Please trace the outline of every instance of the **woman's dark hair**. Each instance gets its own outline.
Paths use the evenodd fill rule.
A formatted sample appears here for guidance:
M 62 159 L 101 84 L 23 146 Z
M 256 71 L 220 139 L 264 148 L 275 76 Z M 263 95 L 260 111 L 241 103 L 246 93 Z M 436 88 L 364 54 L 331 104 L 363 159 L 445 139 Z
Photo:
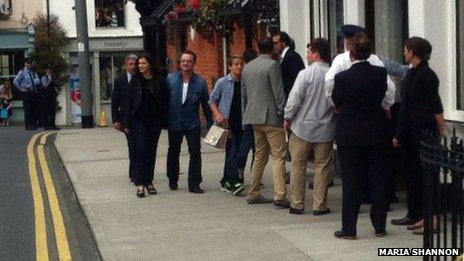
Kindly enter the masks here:
M 155 61 L 154 56 L 149 53 L 143 53 L 139 56 L 138 61 L 143 58 L 147 60 L 151 67 L 151 71 L 153 75 L 158 75 L 160 72 L 159 66 L 157 64 L 156 59 Z
M 355 35 L 352 39 L 352 47 L 350 53 L 356 60 L 365 60 L 369 58 L 372 53 L 373 49 L 372 42 L 368 36 L 364 33 L 360 32 Z
M 328 40 L 324 38 L 314 38 L 307 46 L 307 47 L 312 53 L 317 52 L 322 60 L 323 60 L 327 63 L 331 64 L 331 51 L 330 44 Z
M 428 61 L 432 52 L 432 47 L 430 43 L 425 39 L 420 37 L 411 37 L 405 41 L 405 45 L 406 49 L 410 51 L 421 60 L 426 61 Z
M 257 57 L 257 53 L 255 49 L 251 48 L 249 48 L 244 51 L 242 56 L 246 64 L 247 63 L 248 63 Z
M 258 44 L 258 47 L 261 54 L 271 54 L 273 51 L 274 50 L 273 43 L 272 39 L 268 37 L 264 37 Z

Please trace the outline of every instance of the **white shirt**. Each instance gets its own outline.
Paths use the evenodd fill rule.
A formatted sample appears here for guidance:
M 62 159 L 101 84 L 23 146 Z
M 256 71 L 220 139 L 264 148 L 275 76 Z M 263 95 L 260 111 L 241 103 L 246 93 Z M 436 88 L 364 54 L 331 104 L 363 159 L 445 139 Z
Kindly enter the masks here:
M 128 83 L 130 83 L 132 76 L 130 73 L 126 73 L 128 81 Z
M 329 98 L 325 97 L 324 78 L 329 68 L 328 63 L 314 62 L 306 69 L 300 71 L 290 92 L 285 109 L 285 119 L 292 121 L 291 128 L 292 132 L 300 138 L 310 143 L 323 142 L 330 142 L 334 140 L 336 121 L 334 114 L 334 109 Z
M 187 96 L 188 86 L 188 82 L 186 83 L 185 81 L 183 84 L 182 99 L 182 104 L 184 104 L 186 100 Z
M 281 63 L 282 62 L 287 52 L 287 51 L 291 48 L 287 47 L 282 51 L 280 62 Z
M 331 98 L 334 85 L 334 81 L 335 75 L 350 68 L 353 64 L 351 61 L 349 51 L 343 52 L 345 53 L 340 54 L 335 57 L 329 70 L 325 76 L 325 85 L 326 95 L 329 99 L 333 106 L 333 103 Z M 387 77 L 387 84 L 388 86 L 386 91 L 385 96 L 382 102 L 382 107 L 387 110 L 393 105 L 395 96 L 395 85 L 388 75 Z M 384 67 L 383 63 L 377 55 L 373 54 L 366 60 L 372 65 L 375 66 Z

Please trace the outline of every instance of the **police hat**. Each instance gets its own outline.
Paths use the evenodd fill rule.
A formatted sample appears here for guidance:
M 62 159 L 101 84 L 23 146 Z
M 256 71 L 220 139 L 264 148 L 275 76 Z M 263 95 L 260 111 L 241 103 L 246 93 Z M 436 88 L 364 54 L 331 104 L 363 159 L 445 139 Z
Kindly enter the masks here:
M 350 38 L 357 34 L 357 33 L 361 32 L 365 33 L 365 29 L 362 27 L 355 25 L 350 24 L 346 24 L 341 27 L 341 30 L 343 34 L 346 38 Z
M 25 61 L 25 63 L 32 63 L 33 61 L 33 59 L 29 57 L 30 58 L 26 58 Z
M 47 69 L 52 70 L 53 68 L 51 64 L 47 64 L 45 67 L 45 69 Z

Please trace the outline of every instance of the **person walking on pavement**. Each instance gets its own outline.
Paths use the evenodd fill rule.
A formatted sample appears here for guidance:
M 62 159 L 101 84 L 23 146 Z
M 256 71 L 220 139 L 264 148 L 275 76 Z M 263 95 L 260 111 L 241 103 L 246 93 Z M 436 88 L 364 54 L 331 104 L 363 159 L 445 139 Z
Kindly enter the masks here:
M 404 53 L 405 60 L 413 66 L 408 71 L 403 81 L 402 92 L 402 105 L 394 139 L 392 140 L 393 146 L 397 148 L 403 147 L 404 155 L 403 168 L 406 175 L 407 195 L 407 204 L 408 212 L 405 218 L 391 220 L 391 223 L 395 225 L 409 225 L 407 229 L 415 230 L 415 234 L 423 234 L 424 219 L 424 208 L 423 193 L 431 193 L 430 191 L 424 192 L 422 187 L 431 181 L 424 181 L 424 173 L 421 166 L 420 153 L 420 144 L 423 132 L 426 131 L 439 135 L 444 134 L 445 126 L 442 103 L 439 94 L 439 80 L 434 71 L 430 68 L 428 63 L 432 50 L 431 44 L 425 39 L 418 37 L 413 37 L 405 40 Z M 434 230 L 437 225 L 434 217 Z M 432 210 L 436 212 L 433 205 Z
M 18 72 L 13 82 L 15 86 L 23 95 L 23 105 L 25 121 L 25 130 L 37 130 L 38 126 L 39 108 L 40 104 L 39 103 L 40 99 L 39 94 L 41 82 L 39 77 L 33 69 L 33 58 L 25 58 L 25 67 Z
M 294 85 L 290 93 L 285 109 L 285 116 L 284 127 L 290 135 L 289 147 L 292 159 L 291 184 L 291 205 L 289 211 L 292 214 L 304 214 L 306 187 L 306 168 L 308 161 L 308 156 L 313 149 L 315 156 L 315 173 L 314 180 L 313 215 L 322 215 L 330 213 L 330 209 L 327 206 L 327 190 L 330 168 L 329 164 L 331 159 L 332 150 L 335 131 L 336 119 L 334 115 L 334 110 L 325 95 L 324 82 L 325 75 L 329 68 L 330 59 L 330 44 L 326 39 L 320 38 L 316 38 L 308 45 L 307 56 L 310 66 L 298 74 Z
M 252 180 L 247 199 L 249 204 L 257 204 L 270 203 L 274 202 L 276 206 L 287 208 L 291 205 L 286 196 L 286 190 L 284 177 L 285 171 L 285 159 L 286 151 L 285 132 L 283 128 L 283 117 L 286 99 L 283 87 L 280 63 L 272 59 L 273 47 L 272 39 L 265 38 L 258 43 L 260 56 L 249 63 L 245 67 L 242 74 L 242 95 L 243 125 L 252 124 L 254 135 L 256 150 L 254 163 L 252 167 Z M 273 200 L 263 197 L 260 193 L 260 184 L 264 169 L 268 161 L 270 151 L 273 158 L 273 179 L 275 196 Z
M 125 133 L 122 124 L 122 119 L 125 104 L 124 102 L 130 94 L 130 83 L 137 70 L 137 63 L 138 57 L 134 54 L 129 54 L 126 58 L 124 68 L 126 73 L 115 79 L 113 92 L 111 100 L 112 115 L 113 127 L 118 130 L 124 133 L 126 138 L 128 147 L 129 163 L 129 178 L 131 182 L 134 182 L 135 177 L 134 173 L 135 169 L 135 162 L 134 157 L 133 146 L 132 141 L 129 134 Z
M 217 81 L 209 99 L 209 103 L 215 119 L 216 124 L 230 130 L 230 137 L 227 142 L 223 177 L 221 181 L 221 190 L 231 193 L 238 196 L 245 190 L 243 184 L 243 172 L 246 164 L 248 153 L 251 147 L 253 136 L 252 129 L 248 128 L 244 129 L 242 125 L 241 98 L 241 84 L 240 80 L 243 68 L 244 61 L 242 57 L 238 56 L 232 56 L 228 62 L 229 74 L 221 78 Z
M 168 135 L 169 145 L 167 161 L 167 175 L 169 179 L 169 186 L 171 190 L 178 190 L 179 168 L 179 158 L 183 137 L 185 136 L 188 146 L 190 157 L 188 175 L 188 186 L 191 193 L 201 194 L 205 192 L 200 186 L 202 181 L 201 142 L 201 127 L 199 113 L 200 103 L 209 126 L 212 122 L 212 118 L 211 111 L 208 104 L 209 96 L 206 81 L 199 75 L 194 72 L 194 68 L 197 60 L 196 54 L 189 50 L 185 50 L 181 56 L 181 71 L 172 73 L 168 75 L 167 80 L 169 95 L 169 118 Z
M 357 234 L 356 225 L 363 192 L 362 184 L 365 172 L 367 176 L 372 204 L 370 213 L 371 221 L 377 237 L 386 236 L 387 201 L 386 184 L 388 173 L 386 163 L 386 150 L 390 137 L 387 131 L 389 125 L 388 110 L 383 106 L 388 105 L 388 109 L 393 103 L 394 93 L 388 92 L 387 79 L 388 75 L 385 68 L 371 65 L 367 60 L 372 54 L 372 41 L 363 33 L 358 33 L 353 37 L 350 58 L 353 63 L 349 69 L 340 73 L 335 76 L 334 87 L 332 95 L 332 100 L 339 114 L 335 137 L 342 175 L 342 229 L 334 233 L 335 237 L 345 239 L 356 239 Z
M 59 93 L 58 84 L 57 86 L 56 78 L 53 72 L 52 64 L 46 66 L 45 72 L 45 76 L 44 74 L 41 79 L 42 89 L 41 93 L 42 95 L 42 122 L 44 125 L 45 130 L 60 130 L 56 125 L 55 120 L 56 116 L 57 96 Z
M 142 54 L 138 61 L 139 73 L 133 76 L 130 82 L 129 91 L 130 95 L 125 97 L 127 106 L 123 106 L 122 128 L 124 128 L 125 133 L 130 135 L 130 139 L 133 147 L 132 149 L 134 164 L 134 183 L 137 187 L 137 196 L 142 199 L 145 195 L 145 188 L 149 194 L 158 194 L 153 184 L 156 155 L 158 142 L 162 129 L 167 127 L 168 95 L 164 76 L 156 66 L 154 58 L 149 54 Z

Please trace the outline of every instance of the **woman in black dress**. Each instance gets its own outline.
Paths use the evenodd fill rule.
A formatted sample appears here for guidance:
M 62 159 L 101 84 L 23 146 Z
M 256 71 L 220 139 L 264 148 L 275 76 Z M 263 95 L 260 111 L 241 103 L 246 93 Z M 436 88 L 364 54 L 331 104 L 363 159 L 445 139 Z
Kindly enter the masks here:
M 153 184 L 157 145 L 162 129 L 167 127 L 167 90 L 165 84 L 165 77 L 158 69 L 151 55 L 147 54 L 143 54 L 138 61 L 139 72 L 134 77 L 130 83 L 130 95 L 126 99 L 125 114 L 123 126 L 125 126 L 125 132 L 128 133 L 133 141 L 134 151 L 135 170 L 134 183 L 137 187 L 137 195 L 140 199 L 145 196 L 145 188 L 149 194 L 158 194 Z

